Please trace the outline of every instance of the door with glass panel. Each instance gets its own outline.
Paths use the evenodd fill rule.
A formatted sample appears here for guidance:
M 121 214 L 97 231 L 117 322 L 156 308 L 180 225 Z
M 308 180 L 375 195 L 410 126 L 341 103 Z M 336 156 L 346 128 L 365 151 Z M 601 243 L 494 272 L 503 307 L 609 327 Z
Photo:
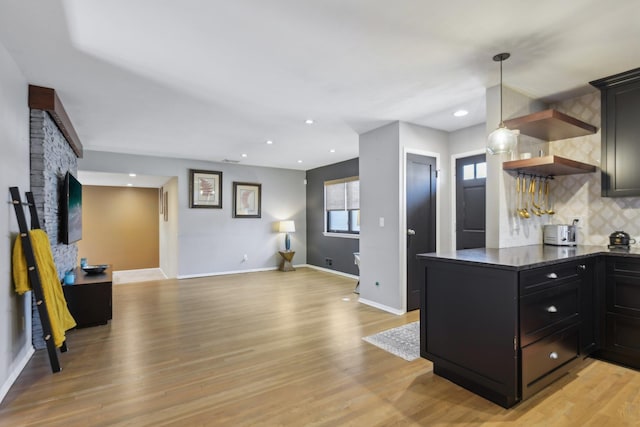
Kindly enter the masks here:
M 486 200 L 486 154 L 456 159 L 456 249 L 480 248 L 485 247 L 485 220 L 486 214 L 485 210 Z

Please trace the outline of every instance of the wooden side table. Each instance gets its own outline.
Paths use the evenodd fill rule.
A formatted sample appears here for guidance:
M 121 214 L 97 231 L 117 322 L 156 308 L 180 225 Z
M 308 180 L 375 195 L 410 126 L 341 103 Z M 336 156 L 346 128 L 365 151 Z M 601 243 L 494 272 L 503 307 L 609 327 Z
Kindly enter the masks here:
M 75 269 L 76 279 L 74 285 L 63 285 L 62 287 L 69 311 L 76 321 L 78 328 L 107 324 L 112 317 L 112 277 L 111 264 L 104 273 L 96 274 L 87 274 L 79 267 Z
M 282 258 L 281 263 L 279 269 L 281 271 L 287 272 L 288 271 L 295 271 L 295 269 L 292 264 L 291 262 L 295 254 L 295 251 L 279 251 L 279 253 Z

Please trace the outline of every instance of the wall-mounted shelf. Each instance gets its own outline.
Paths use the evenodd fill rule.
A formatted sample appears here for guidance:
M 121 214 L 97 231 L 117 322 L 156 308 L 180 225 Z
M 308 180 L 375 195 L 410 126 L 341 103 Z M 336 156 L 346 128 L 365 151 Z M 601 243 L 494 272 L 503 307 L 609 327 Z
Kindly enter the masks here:
M 523 134 L 547 141 L 552 141 L 559 140 L 592 134 L 598 132 L 596 127 L 570 116 L 553 109 L 548 109 L 520 117 L 503 121 L 506 127 L 513 130 L 518 129 Z
M 596 172 L 596 166 L 553 155 L 548 156 L 538 157 L 529 159 L 509 161 L 503 163 L 503 170 L 531 175 L 542 176 L 553 176 L 577 174 Z

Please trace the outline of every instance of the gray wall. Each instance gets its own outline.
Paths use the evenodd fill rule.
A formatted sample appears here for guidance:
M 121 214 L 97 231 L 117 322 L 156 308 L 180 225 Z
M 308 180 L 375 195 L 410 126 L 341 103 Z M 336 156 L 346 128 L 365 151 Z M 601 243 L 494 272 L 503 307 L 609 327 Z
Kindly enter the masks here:
M 448 133 L 424 127 L 400 122 L 395 122 L 361 135 L 359 140 L 361 221 L 360 250 L 361 255 L 360 276 L 360 301 L 394 313 L 403 313 L 406 309 L 406 219 L 404 201 L 404 175 L 406 154 L 410 152 L 435 157 L 438 173 L 436 203 L 437 250 L 449 250 L 449 238 L 451 227 Z M 385 225 L 380 225 L 383 217 Z
M 170 206 L 171 216 L 177 217 L 177 240 L 175 252 L 178 259 L 176 276 L 180 278 L 275 268 L 279 263 L 278 251 L 284 248 L 283 234 L 275 232 L 275 222 L 284 219 L 294 219 L 297 231 L 292 234 L 292 249 L 296 252 L 293 264 L 306 264 L 306 225 L 304 171 L 257 167 L 191 160 L 121 154 L 86 150 L 78 165 L 79 170 L 118 173 L 134 172 L 142 175 L 177 176 L 177 193 L 176 205 Z M 223 171 L 222 209 L 189 209 L 188 169 Z M 262 218 L 232 218 L 232 181 L 262 183 Z M 242 261 L 246 253 L 248 261 Z M 169 252 L 172 248 L 162 248 Z
M 29 190 L 29 114 L 27 99 L 27 82 L 5 48 L 0 43 L 0 109 L 0 146 L 2 150 L 0 157 L 0 187 L 5 195 L 0 208 L 0 233 L 2 240 L 0 247 L 0 312 L 0 401 L 4 398 L 13 382 L 29 359 L 32 351 L 31 341 L 30 292 L 20 297 L 15 293 L 11 272 L 11 249 L 18 230 L 13 205 L 5 202 L 10 200 L 8 188 L 12 186 L 19 187 L 24 200 L 24 192 Z
M 399 123 L 396 122 L 361 135 L 359 140 L 361 228 L 360 243 L 361 262 L 360 267 L 360 301 L 374 304 L 381 308 L 402 312 L 401 292 L 399 288 L 400 256 L 399 258 L 400 198 L 399 186 L 400 180 L 400 162 Z M 384 217 L 384 227 L 380 226 L 379 219 Z
M 465 128 L 449 133 L 449 146 L 451 156 L 457 156 L 464 153 L 477 152 L 485 152 L 486 146 L 486 125 L 483 123 Z
M 353 252 L 359 252 L 359 239 L 325 236 L 324 231 L 325 216 L 324 205 L 324 181 L 338 179 L 359 175 L 359 159 L 353 159 L 307 171 L 306 176 L 307 181 L 306 196 L 307 222 L 307 263 L 316 266 L 359 276 L 359 271 L 354 262 Z M 332 258 L 332 266 L 326 265 L 325 258 Z

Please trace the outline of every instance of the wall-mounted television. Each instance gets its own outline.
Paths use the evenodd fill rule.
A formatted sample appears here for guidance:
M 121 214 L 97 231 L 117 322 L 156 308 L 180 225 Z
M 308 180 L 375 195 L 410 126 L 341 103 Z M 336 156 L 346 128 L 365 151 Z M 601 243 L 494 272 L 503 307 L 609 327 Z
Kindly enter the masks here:
M 64 179 L 61 197 L 61 241 L 65 244 L 71 244 L 82 239 L 82 186 L 78 180 L 69 172 L 67 172 Z

